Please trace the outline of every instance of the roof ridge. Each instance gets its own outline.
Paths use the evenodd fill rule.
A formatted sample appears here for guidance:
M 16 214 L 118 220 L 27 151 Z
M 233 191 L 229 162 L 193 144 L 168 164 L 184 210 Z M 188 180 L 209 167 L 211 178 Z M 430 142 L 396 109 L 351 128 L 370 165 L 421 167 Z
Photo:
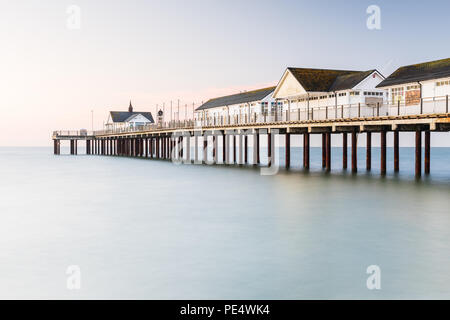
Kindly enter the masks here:
M 238 95 L 248 93 L 254 93 L 260 91 L 268 90 L 270 89 L 274 89 L 277 87 L 275 86 L 271 86 L 269 87 L 263 88 L 247 91 L 242 92 L 233 94 L 226 95 L 213 98 L 212 98 L 206 101 L 211 101 L 222 98 Z

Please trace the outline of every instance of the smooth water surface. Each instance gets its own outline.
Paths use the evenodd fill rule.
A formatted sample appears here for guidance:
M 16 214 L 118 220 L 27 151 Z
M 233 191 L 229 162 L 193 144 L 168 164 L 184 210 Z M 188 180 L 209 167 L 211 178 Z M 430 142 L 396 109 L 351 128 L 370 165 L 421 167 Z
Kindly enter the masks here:
M 311 150 L 312 168 L 308 174 L 301 170 L 301 149 L 292 150 L 292 171 L 281 170 L 275 175 L 261 175 L 260 170 L 252 167 L 177 165 L 165 161 L 99 156 L 53 156 L 51 148 L 0 148 L 0 298 L 90 298 L 183 299 L 307 299 L 362 298 L 450 298 L 450 149 L 432 149 L 432 175 L 416 183 L 413 176 L 414 149 L 402 148 L 401 175 L 392 175 L 392 162 L 388 165 L 389 175 L 385 178 L 379 178 L 377 149 L 373 151 L 373 171 L 368 175 L 364 170 L 364 148 L 359 151 L 360 172 L 357 176 L 341 172 L 341 150 L 333 147 L 333 170 L 330 175 L 321 171 L 320 148 Z M 381 267 L 381 290 L 368 290 L 366 269 L 370 264 Z M 81 268 L 81 290 L 68 290 L 66 270 L 72 264 Z

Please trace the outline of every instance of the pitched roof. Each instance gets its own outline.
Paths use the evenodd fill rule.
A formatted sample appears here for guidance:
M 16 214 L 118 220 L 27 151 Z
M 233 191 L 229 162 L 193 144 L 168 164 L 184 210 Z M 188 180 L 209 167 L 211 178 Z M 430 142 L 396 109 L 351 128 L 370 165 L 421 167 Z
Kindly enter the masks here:
M 154 123 L 154 120 L 152 116 L 151 112 L 129 112 L 115 111 L 111 111 L 110 113 L 112 121 L 115 122 L 124 122 L 131 117 L 135 115 L 141 114 L 143 116 L 151 122 Z
M 350 89 L 355 86 L 376 70 L 362 71 L 339 70 L 325 69 L 299 68 L 294 68 L 290 67 L 288 69 L 299 82 L 306 91 L 313 92 L 326 92 Z
M 209 100 L 197 108 L 196 111 L 201 110 L 218 107 L 239 104 L 244 103 L 261 100 L 274 91 L 275 87 L 266 88 L 250 91 L 232 95 L 215 98 Z
M 393 73 L 383 81 L 376 87 L 384 87 L 408 83 L 421 81 L 442 78 L 446 77 L 450 77 L 450 58 L 422 63 L 400 67 Z

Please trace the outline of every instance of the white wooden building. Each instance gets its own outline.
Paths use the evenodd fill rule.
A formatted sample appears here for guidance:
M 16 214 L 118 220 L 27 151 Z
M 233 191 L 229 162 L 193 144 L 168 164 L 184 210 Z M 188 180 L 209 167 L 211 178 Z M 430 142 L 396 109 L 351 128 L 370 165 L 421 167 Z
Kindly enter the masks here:
M 211 99 L 197 108 L 195 111 L 195 119 L 197 125 L 213 124 L 223 124 L 244 123 L 254 121 L 254 116 L 265 112 L 266 113 L 273 109 L 275 111 L 275 101 L 272 96 L 275 87 L 269 87 L 256 90 L 242 92 L 237 94 L 230 95 Z
M 437 113 L 448 112 L 448 97 L 450 94 L 450 58 L 439 60 L 406 66 L 399 68 L 377 86 L 379 88 L 386 89 L 388 93 L 389 115 L 404 114 Z
M 384 79 L 382 74 L 375 69 L 366 71 L 357 71 L 322 69 L 300 68 L 287 68 L 280 80 L 273 94 L 274 99 L 282 102 L 282 107 L 278 110 L 283 118 L 290 120 L 303 120 L 335 118 L 354 116 L 370 116 L 375 115 L 379 108 L 387 98 L 386 91 L 375 87 Z
M 133 107 L 130 100 L 128 111 L 124 112 L 125 111 L 111 111 L 109 114 L 108 119 L 105 125 L 106 129 L 116 129 L 135 128 L 154 123 L 154 120 L 151 112 L 141 112 L 133 111 Z

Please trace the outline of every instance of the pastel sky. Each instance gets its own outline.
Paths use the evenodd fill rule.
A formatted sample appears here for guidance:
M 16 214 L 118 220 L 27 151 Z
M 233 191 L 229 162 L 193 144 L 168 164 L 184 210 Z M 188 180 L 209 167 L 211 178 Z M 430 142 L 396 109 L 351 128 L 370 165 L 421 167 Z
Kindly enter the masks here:
M 258 1 L 254 0 L 200 1 L 150 1 L 74 0 L 14 1 L 0 0 L 0 76 L 2 123 L 0 127 L 0 146 L 48 146 L 52 130 L 91 128 L 91 109 L 94 114 L 94 127 L 101 128 L 110 110 L 125 110 L 131 98 L 136 110 L 156 112 L 156 104 L 167 106 L 178 99 L 192 111 L 192 103 L 199 103 L 215 96 L 235 93 L 277 83 L 287 66 L 364 70 L 376 68 L 387 76 L 398 66 L 450 57 L 450 42 L 448 38 L 450 1 L 319 1 Z M 366 26 L 367 15 L 366 10 L 369 5 L 378 5 L 381 9 L 381 30 L 369 30 Z M 75 5 L 81 9 L 80 29 L 73 30 L 67 27 L 67 7 Z M 445 143 L 445 137 L 439 141 Z

